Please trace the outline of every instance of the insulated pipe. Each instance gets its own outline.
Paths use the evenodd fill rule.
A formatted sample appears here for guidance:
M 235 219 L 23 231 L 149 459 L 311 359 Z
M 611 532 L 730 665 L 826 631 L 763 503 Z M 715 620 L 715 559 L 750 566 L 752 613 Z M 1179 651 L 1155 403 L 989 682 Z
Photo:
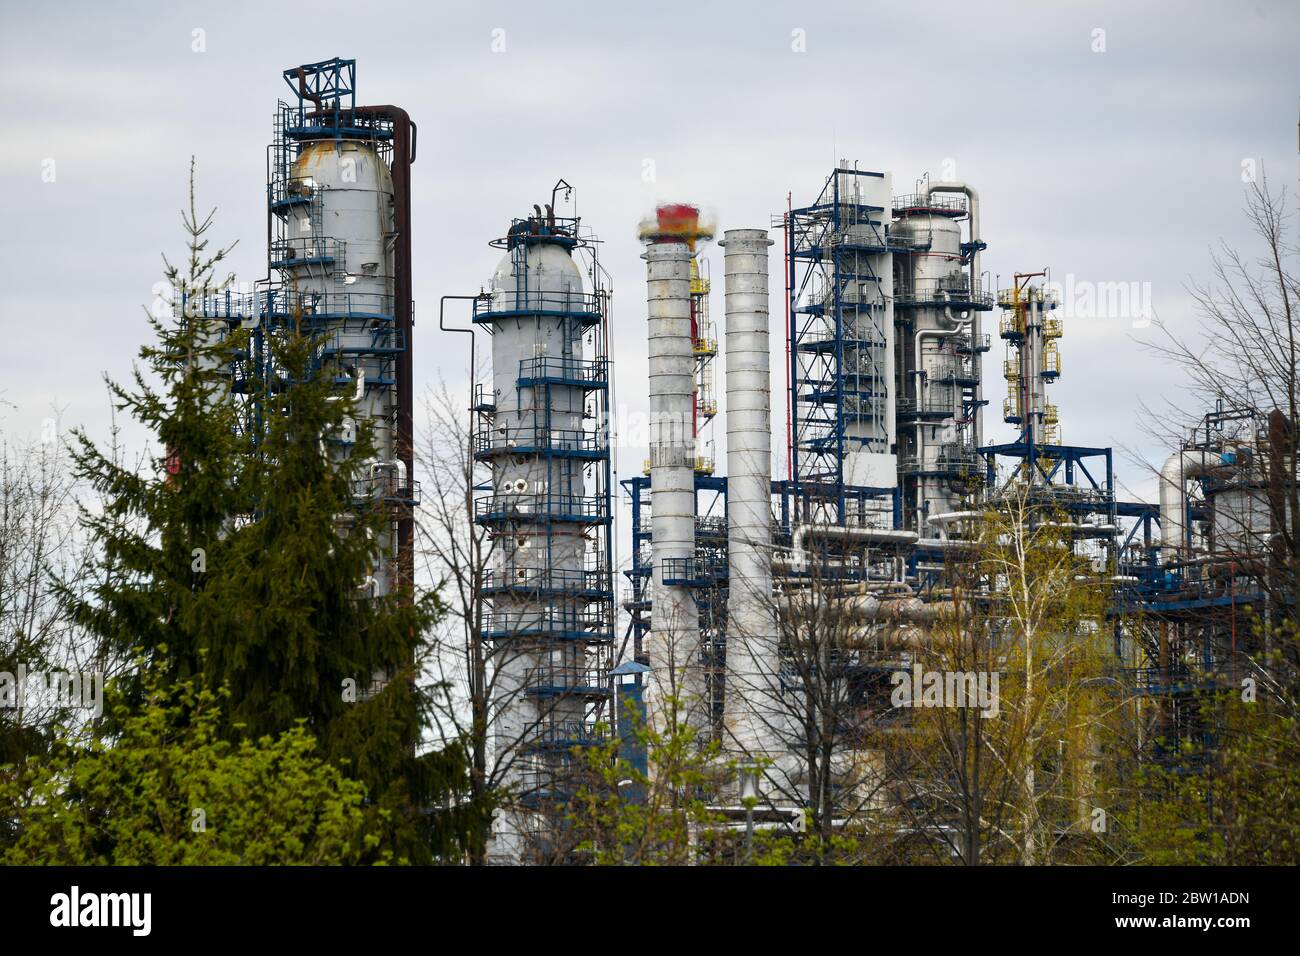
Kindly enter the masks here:
M 966 324 L 952 319 L 951 308 L 945 308 L 944 317 L 956 323 L 948 329 L 923 329 L 916 332 L 914 338 L 914 365 L 915 385 L 914 392 L 916 396 L 918 414 L 914 428 L 915 453 L 918 464 L 925 465 L 925 451 L 924 428 L 929 427 L 920 413 L 925 406 L 928 394 L 928 383 L 923 361 L 923 339 L 940 339 L 960 331 Z M 918 509 L 921 504 L 918 500 Z
M 664 715 L 663 699 L 674 695 L 687 714 L 701 714 L 704 689 L 699 654 L 698 612 L 688 584 L 665 585 L 665 563 L 673 561 L 675 567 L 687 564 L 695 558 L 694 434 L 691 427 L 694 408 L 694 358 L 690 316 L 690 251 L 685 241 L 653 241 L 641 257 L 647 261 L 647 292 L 649 377 L 652 576 L 650 630 L 646 644 L 651 670 L 646 703 L 653 723 Z
M 934 192 L 960 193 L 966 195 L 968 202 L 970 229 L 970 240 L 973 246 L 971 260 L 971 292 L 973 296 L 978 287 L 981 274 L 979 265 L 980 257 L 979 243 L 980 239 L 979 198 L 975 188 L 964 182 L 927 183 L 923 195 L 926 200 Z M 977 404 L 974 410 L 973 435 L 975 446 L 979 448 L 982 444 L 982 404 Z M 977 346 L 981 330 L 980 310 L 972 310 L 971 322 L 972 346 Z M 983 384 L 981 375 L 976 387 L 975 396 L 977 402 L 982 401 Z M 978 362 L 979 351 L 974 349 L 973 354 Z
M 792 567 L 799 572 L 807 569 L 806 541 L 811 537 L 819 537 L 830 538 L 847 543 L 894 545 L 904 545 L 917 543 L 918 534 L 913 531 L 865 527 L 850 527 L 827 524 L 807 524 L 797 526 L 792 535 Z
M 1213 453 L 1201 450 L 1186 450 L 1173 453 L 1166 461 L 1160 470 L 1159 509 L 1161 533 L 1161 555 L 1165 562 L 1176 560 L 1180 552 L 1187 550 L 1186 541 L 1186 504 L 1185 483 L 1188 478 L 1204 476 L 1223 467 L 1220 457 Z
M 731 738 L 726 742 L 742 762 L 777 756 L 783 744 L 771 733 L 770 700 L 779 670 L 777 621 L 772 596 L 771 469 L 771 405 L 767 247 L 773 244 L 764 229 L 729 229 L 720 244 L 725 250 L 725 349 L 726 375 L 728 582 L 726 663 L 727 689 L 724 700 L 724 725 Z
M 867 623 L 896 623 L 931 624 L 939 620 L 942 615 L 952 613 L 955 605 L 950 601 L 938 601 L 926 602 L 914 597 L 898 598 L 883 598 L 872 595 L 854 595 L 831 599 L 842 612 L 852 620 Z M 809 606 L 806 600 L 785 598 L 782 602 L 783 612 L 794 614 L 809 614 Z

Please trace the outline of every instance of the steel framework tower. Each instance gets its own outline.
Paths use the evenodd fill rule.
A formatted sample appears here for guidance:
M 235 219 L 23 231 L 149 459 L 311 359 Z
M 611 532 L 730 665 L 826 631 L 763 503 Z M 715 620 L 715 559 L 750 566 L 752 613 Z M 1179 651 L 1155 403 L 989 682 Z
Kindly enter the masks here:
M 1050 445 L 1059 444 L 1059 419 L 1056 406 L 1046 402 L 1045 387 L 1060 376 L 1060 355 L 1057 343 L 1062 333 L 1062 321 L 1050 314 L 1060 303 L 1053 292 L 1030 282 L 1035 278 L 1044 278 L 1046 273 L 1016 273 L 1013 287 L 999 292 L 998 304 L 1006 311 L 1000 324 L 1000 335 L 1007 343 L 1007 357 L 1002 368 L 1009 388 L 1003 407 L 1004 420 L 1021 428 L 1022 441 Z
M 814 205 L 791 210 L 785 224 L 790 294 L 791 479 L 796 499 L 804 489 L 820 499 L 820 513 L 803 517 L 844 524 L 849 497 L 845 486 L 893 488 L 897 470 L 893 369 L 894 331 L 893 274 L 887 228 L 891 200 L 889 175 L 839 168 L 832 172 Z

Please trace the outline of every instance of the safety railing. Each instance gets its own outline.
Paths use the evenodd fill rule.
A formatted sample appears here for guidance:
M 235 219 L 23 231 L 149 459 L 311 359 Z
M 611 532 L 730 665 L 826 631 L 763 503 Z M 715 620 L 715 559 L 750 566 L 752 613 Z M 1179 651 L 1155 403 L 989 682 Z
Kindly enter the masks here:
M 700 516 L 695 519 L 696 537 L 714 537 L 725 538 L 727 534 L 727 519 L 719 516 Z
M 892 204 L 894 215 L 916 212 L 932 211 L 947 215 L 952 215 L 967 212 L 967 199 L 963 193 L 925 193 L 904 194 L 893 197 Z
M 935 462 L 936 469 L 944 473 L 956 473 L 973 472 L 982 468 L 984 462 L 971 444 L 952 443 L 940 446 Z
M 536 520 L 559 521 L 574 521 L 586 523 L 604 522 L 610 520 L 608 501 L 604 496 L 588 496 L 554 495 L 521 492 L 489 495 L 475 501 L 475 519 L 480 522 L 525 521 Z
M 590 652 L 579 655 L 580 659 L 575 661 L 553 660 L 539 666 L 529 668 L 523 673 L 523 692 L 534 696 L 555 697 L 563 696 L 604 697 L 610 695 L 610 679 L 609 675 L 610 651 L 608 645 L 597 645 L 594 654 Z
M 495 317 L 525 314 L 548 314 L 598 318 L 602 312 L 601 296 L 594 294 L 572 292 L 529 290 L 519 290 L 512 292 L 498 292 L 487 298 L 474 299 L 472 317 L 475 322 L 492 321 Z
M 1030 289 L 1003 288 L 997 291 L 997 304 L 1003 309 L 1014 309 L 1027 306 L 1036 301 L 1041 309 L 1053 309 L 1059 306 L 1059 295 L 1055 289 L 1034 287 Z
M 394 472 L 385 472 L 354 479 L 351 483 L 353 502 L 368 501 L 381 501 L 385 503 L 413 506 L 420 504 L 421 498 L 421 486 L 419 481 L 405 478 Z
M 606 454 L 609 450 L 607 437 L 604 433 L 575 429 L 556 429 L 539 426 L 496 426 L 485 421 L 474 434 L 472 445 L 475 456 L 480 458 L 500 454 L 549 454 L 596 458 Z
M 960 352 L 976 353 L 988 351 L 991 347 L 991 338 L 989 334 L 985 333 L 974 335 L 967 333 L 953 336 L 952 341 L 955 349 Z
M 546 382 L 560 384 L 580 384 L 600 387 L 608 383 L 608 361 L 604 359 L 585 359 L 551 356 L 537 356 L 519 361 L 519 385 Z
M 310 177 L 281 175 L 277 169 L 277 174 L 273 174 L 269 200 L 273 208 L 309 203 L 315 195 L 318 187 Z
M 299 292 L 287 290 L 273 290 L 253 293 L 219 292 L 183 299 L 181 303 L 195 314 L 207 317 L 245 320 L 267 316 L 280 320 L 295 318 L 324 320 L 356 318 L 375 319 L 391 319 L 394 315 L 393 296 L 375 293 L 329 292 Z
M 890 232 L 887 238 L 889 248 L 907 252 L 925 250 L 931 247 L 933 240 L 931 234 L 921 235 L 902 234 L 895 232 Z
M 329 326 L 327 331 L 319 336 L 318 349 L 320 354 L 326 356 L 374 356 L 398 353 L 404 351 L 403 338 L 394 325 L 385 323 L 374 327 L 364 327 L 356 329 Z
M 928 371 L 928 377 L 931 382 L 969 382 L 978 381 L 979 377 L 977 364 L 969 358 L 949 357 L 933 362 Z
M 589 642 L 608 642 L 613 640 L 611 612 L 605 605 L 584 605 L 580 607 L 556 607 L 532 610 L 506 611 L 494 611 L 483 616 L 480 623 L 480 636 L 489 640 L 535 639 L 562 641 L 579 640 Z
M 992 308 L 993 295 L 976 284 L 972 285 L 963 272 L 952 278 L 929 280 L 921 280 L 909 285 L 905 284 L 896 287 L 894 293 L 895 306 L 951 306 L 984 310 Z
M 1043 353 L 1041 374 L 1048 377 L 1052 377 L 1059 376 L 1061 369 L 1060 354 L 1054 343 L 1050 343 Z
M 919 400 L 909 397 L 897 399 L 896 409 L 898 414 L 906 416 L 929 416 L 942 415 L 953 416 L 955 413 L 952 402 L 929 399 Z
M 507 566 L 490 568 L 484 573 L 483 586 L 484 590 L 530 592 L 537 593 L 548 592 L 563 593 L 586 597 L 612 597 L 612 580 L 608 571 L 596 570 L 552 568 L 541 566 L 525 566 L 512 564 Z
M 670 586 L 705 586 L 725 580 L 728 575 L 728 565 L 725 558 L 685 557 L 687 558 L 662 558 L 660 564 L 663 583 Z
M 317 265 L 328 266 L 332 272 L 335 268 L 343 268 L 345 261 L 345 245 L 341 239 L 310 237 L 278 239 L 270 242 L 270 263 L 273 268 L 282 269 L 290 269 Z
M 598 745 L 607 739 L 602 725 L 596 722 L 564 720 L 565 721 L 547 721 L 526 738 L 525 749 L 532 750 L 560 751 Z

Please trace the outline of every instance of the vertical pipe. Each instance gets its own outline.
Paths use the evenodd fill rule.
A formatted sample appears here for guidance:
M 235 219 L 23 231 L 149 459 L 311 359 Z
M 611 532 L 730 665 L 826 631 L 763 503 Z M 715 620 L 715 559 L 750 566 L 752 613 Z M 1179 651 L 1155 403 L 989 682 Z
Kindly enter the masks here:
M 728 486 L 727 507 L 729 583 L 727 606 L 727 660 L 724 720 L 727 744 L 743 762 L 771 754 L 778 749 L 767 730 L 773 724 L 770 708 L 777 668 L 777 625 L 772 593 L 771 476 L 771 405 L 767 247 L 772 243 L 763 229 L 735 229 L 724 233 L 725 275 L 726 410 Z
M 793 331 L 793 269 L 792 264 L 793 230 L 792 193 L 787 193 L 787 212 L 785 221 L 784 264 L 785 294 L 784 313 L 786 321 L 785 347 L 786 351 L 786 388 L 785 392 L 786 408 L 786 434 L 787 480 L 792 482 L 794 473 L 793 436 L 792 413 L 794 381 L 791 362 Z
M 393 149 L 391 172 L 394 190 L 394 210 L 396 237 L 394 253 L 394 295 L 395 325 L 401 341 L 396 360 L 397 421 L 395 456 L 403 462 L 408 483 L 414 473 L 413 432 L 413 329 L 414 325 L 411 226 L 411 167 L 416 158 L 417 128 L 405 109 L 389 104 L 358 108 L 353 111 L 356 116 L 387 118 L 393 123 Z M 414 518 L 408 506 L 403 506 L 397 522 L 397 583 L 399 587 L 413 588 L 414 568 Z
M 697 723 L 693 716 L 707 713 L 699 655 L 698 613 L 690 587 L 682 579 L 695 556 L 694 439 L 692 425 L 695 362 L 691 337 L 690 290 L 690 251 L 685 241 L 653 241 L 642 256 L 647 262 L 652 557 L 651 622 L 646 646 L 652 670 L 646 697 L 651 722 L 660 728 L 667 712 L 665 697 L 673 695 L 691 723 Z M 679 583 L 665 584 L 665 569 L 670 569 L 669 578 Z

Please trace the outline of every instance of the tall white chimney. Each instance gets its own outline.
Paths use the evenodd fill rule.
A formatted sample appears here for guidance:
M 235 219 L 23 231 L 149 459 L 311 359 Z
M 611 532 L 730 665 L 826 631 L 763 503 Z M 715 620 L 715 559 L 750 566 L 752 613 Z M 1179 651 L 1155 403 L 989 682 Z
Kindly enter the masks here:
M 742 762 L 764 758 L 776 759 L 783 748 L 772 729 L 783 723 L 777 713 L 778 634 L 772 586 L 771 477 L 771 403 L 767 248 L 772 244 L 765 229 L 736 229 L 726 231 L 721 244 L 725 250 L 725 350 L 727 457 L 728 587 L 724 742 Z
M 690 314 L 690 250 L 686 242 L 668 239 L 651 241 L 642 257 L 647 261 L 651 510 L 651 540 L 653 556 L 650 629 L 646 646 L 651 671 L 646 694 L 647 712 L 652 725 L 662 730 L 666 696 L 674 696 L 682 709 L 678 717 L 700 728 L 708 724 L 697 609 L 688 581 L 695 556 L 695 442 L 693 425 L 694 361 Z

